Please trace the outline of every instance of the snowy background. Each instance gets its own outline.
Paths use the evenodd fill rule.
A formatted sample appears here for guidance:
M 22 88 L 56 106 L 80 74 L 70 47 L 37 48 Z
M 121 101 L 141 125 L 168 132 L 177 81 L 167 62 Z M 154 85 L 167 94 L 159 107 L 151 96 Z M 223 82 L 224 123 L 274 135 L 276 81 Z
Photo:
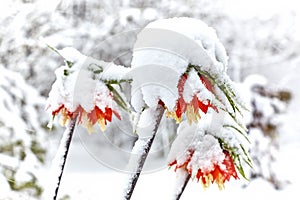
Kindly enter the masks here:
M 48 182 L 49 169 L 63 131 L 59 124 L 51 130 L 46 128 L 50 115 L 44 110 L 45 102 L 55 77 L 54 70 L 63 63 L 60 57 L 48 48 L 45 43 L 60 48 L 72 45 L 86 55 L 128 66 L 130 65 L 133 45 L 136 39 L 136 33 L 150 22 L 157 19 L 179 16 L 186 16 L 201 19 L 215 29 L 229 56 L 229 75 L 234 81 L 243 82 L 251 73 L 265 76 L 267 83 L 264 87 L 270 93 L 283 90 L 292 93 L 292 99 L 285 105 L 267 96 L 261 97 L 255 93 L 248 98 L 255 98 L 261 112 L 265 114 L 262 121 L 271 120 L 276 129 L 275 137 L 268 137 L 254 128 L 253 134 L 262 146 L 256 147 L 262 151 L 252 155 L 262 159 L 269 153 L 275 157 L 275 161 L 267 157 L 280 187 L 276 190 L 276 183 L 268 178 L 268 166 L 262 176 L 253 176 L 250 182 L 243 180 L 232 181 L 225 185 L 226 189 L 220 192 L 215 184 L 205 191 L 197 181 L 190 182 L 181 199 L 217 198 L 246 199 L 260 198 L 260 191 L 268 198 L 284 198 L 295 199 L 299 196 L 300 176 L 297 170 L 300 166 L 298 155 L 300 151 L 300 123 L 298 122 L 300 110 L 299 76 L 300 72 L 300 6 L 297 0 L 263 0 L 247 1 L 229 0 L 203 1 L 183 0 L 175 1 L 165 0 L 161 1 L 119 0 L 110 1 L 84 0 L 13 0 L 1 2 L 0 10 L 0 174 L 0 199 L 41 199 L 42 191 L 49 187 Z M 128 175 L 124 172 L 133 142 L 131 128 L 123 124 L 108 127 L 109 131 L 103 134 L 99 131 L 91 135 L 79 127 L 76 131 L 59 193 L 60 199 L 120 199 Z M 169 142 L 175 138 L 172 132 L 167 139 L 159 136 L 154 147 L 165 146 L 164 150 L 152 155 L 147 162 L 145 171 L 138 183 L 133 199 L 168 199 L 173 194 L 176 174 L 166 167 L 165 158 L 169 148 Z M 263 77 L 252 76 L 251 83 L 262 84 Z M 269 109 L 274 102 L 280 109 L 280 114 Z M 122 132 L 122 137 L 115 138 L 114 132 Z M 250 90 L 245 82 L 240 90 Z M 274 153 L 273 146 L 279 147 Z M 172 126 L 164 129 L 174 130 Z

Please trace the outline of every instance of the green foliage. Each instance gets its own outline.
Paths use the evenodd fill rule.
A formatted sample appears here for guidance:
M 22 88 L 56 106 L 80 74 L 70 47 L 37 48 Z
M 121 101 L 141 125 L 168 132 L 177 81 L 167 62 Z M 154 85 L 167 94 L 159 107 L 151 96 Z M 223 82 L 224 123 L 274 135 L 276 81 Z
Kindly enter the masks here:
M 69 195 L 65 195 L 58 200 L 71 200 L 71 197 Z
M 18 140 L 14 142 L 10 142 L 2 144 L 1 143 L 0 149 L 0 153 L 4 153 L 4 154 L 12 156 L 17 158 L 22 161 L 24 160 L 26 156 L 25 149 L 26 147 L 24 145 L 22 140 Z
M 16 158 L 21 161 L 25 161 L 27 154 L 29 149 L 36 157 L 41 163 L 44 163 L 46 154 L 46 149 L 43 148 L 37 140 L 33 139 L 31 142 L 30 148 L 25 146 L 23 141 L 22 140 L 18 140 L 14 142 L 12 142 L 1 144 L 0 149 L 0 153 L 2 153 L 13 157 Z M 7 180 L 9 184 L 11 189 L 17 191 L 32 191 L 34 192 L 34 196 L 39 197 L 40 197 L 43 191 L 42 187 L 39 184 L 36 176 L 30 172 L 26 172 L 26 174 L 30 176 L 30 180 L 21 182 L 20 181 L 16 179 L 16 174 L 19 169 L 11 169 L 10 167 L 4 166 L 3 167 L 3 173 Z
M 43 162 L 44 164 L 45 160 L 46 151 L 40 144 L 37 140 L 32 140 L 31 143 L 30 149 L 32 152 L 42 164 Z
M 6 177 L 10 186 L 12 190 L 18 191 L 22 191 L 26 190 L 33 191 L 33 195 L 36 197 L 40 197 L 43 191 L 43 190 L 38 184 L 37 178 L 32 174 L 30 172 L 29 174 L 31 178 L 30 180 L 22 182 L 20 182 L 17 180 L 16 179 L 16 171 L 11 169 L 5 169 L 4 172 L 5 177 Z

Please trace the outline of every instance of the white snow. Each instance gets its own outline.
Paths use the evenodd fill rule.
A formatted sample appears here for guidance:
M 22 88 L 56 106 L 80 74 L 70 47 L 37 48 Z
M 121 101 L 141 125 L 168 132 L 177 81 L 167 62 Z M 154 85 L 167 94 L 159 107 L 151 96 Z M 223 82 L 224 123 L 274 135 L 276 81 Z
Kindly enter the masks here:
M 214 29 L 208 27 L 205 23 L 200 20 L 182 17 L 182 18 L 161 19 L 150 23 L 139 33 L 133 50 L 132 69 L 130 73 L 133 78 L 132 106 L 137 110 L 141 110 L 142 101 L 136 99 L 140 97 L 140 92 L 136 92 L 141 89 L 144 102 L 150 107 L 155 106 L 160 98 L 169 110 L 173 110 L 178 96 L 177 85 L 180 77 L 186 71 L 189 64 L 200 66 L 202 70 L 220 76 L 226 72 L 228 58 L 225 49 L 217 37 Z M 187 99 L 193 95 L 184 94 Z
M 155 108 L 147 108 L 142 112 L 138 122 L 136 132 L 137 132 L 140 139 L 148 139 L 150 136 L 151 138 L 153 127 L 155 126 L 156 120 L 156 112 Z
M 181 168 L 179 168 L 178 170 L 177 168 L 176 179 L 176 184 L 174 188 L 175 188 L 174 191 L 174 197 L 170 198 L 172 200 L 178 197 L 176 196 L 182 191 L 182 187 L 184 184 L 186 180 L 186 179 L 189 175 L 187 171 Z
M 0 154 L 0 167 L 1 165 L 4 166 L 8 166 L 9 168 L 16 169 L 19 164 L 19 160 L 18 159 L 4 154 Z
M 198 19 L 188 18 L 183 17 L 179 18 L 175 18 L 165 19 L 158 20 L 147 25 L 144 30 L 140 33 L 140 37 L 144 39 L 142 42 L 139 36 L 134 48 L 154 47 L 159 48 L 173 52 L 181 56 L 186 59 L 189 63 L 207 68 L 213 67 L 217 68 L 221 71 L 226 71 L 228 58 L 224 47 L 219 40 L 214 29 L 210 27 L 208 27 L 205 23 Z M 160 40 L 155 43 L 160 46 L 150 46 L 146 45 L 149 41 L 146 40 L 150 38 L 143 38 L 143 34 L 147 35 L 156 30 L 156 29 L 160 31 Z M 153 37 L 155 41 L 158 37 Z M 169 43 L 169 41 L 173 41 Z
M 211 171 L 214 169 L 214 165 L 221 165 L 221 164 L 224 160 L 225 156 L 219 144 L 218 140 L 214 137 L 210 135 L 204 135 L 195 145 L 196 148 L 191 160 L 190 165 L 190 167 L 195 171 L 191 172 L 195 175 L 194 176 L 197 174 L 199 168 L 205 172 L 207 171 Z
M 182 163 L 184 163 L 186 160 L 186 153 L 189 149 L 189 147 L 192 147 L 194 141 L 197 136 L 196 135 L 197 128 L 197 124 L 193 123 L 190 125 L 185 121 L 179 125 L 179 126 L 177 130 L 178 135 L 172 144 L 172 147 L 169 153 L 167 161 L 168 161 L 168 163 L 172 162 L 176 159 L 179 164 Z
M 80 199 L 95 200 L 100 198 L 107 199 L 122 199 L 123 189 L 128 180 L 128 174 L 118 172 L 112 169 L 106 168 L 92 157 L 83 149 L 82 144 L 79 142 L 73 144 L 73 149 L 71 153 L 67 168 L 64 174 L 59 197 L 61 197 L 67 194 L 74 200 Z M 280 198 L 287 198 L 292 200 L 296 200 L 300 193 L 298 189 L 300 177 L 296 170 L 300 167 L 300 163 L 295 159 L 291 159 L 291 155 L 300 151 L 300 145 L 298 142 L 297 145 L 288 145 L 282 146 L 281 151 L 279 155 L 280 165 L 278 173 L 280 173 L 292 182 L 282 190 L 276 190 L 267 182 L 261 179 L 257 179 L 250 182 L 239 180 L 231 180 L 225 184 L 225 190 L 219 191 L 217 187 L 213 185 L 209 188 L 204 190 L 202 186 L 196 181 L 190 181 L 187 186 L 182 196 L 181 200 L 186 200 L 203 198 L 208 199 L 225 199 L 240 200 L 241 196 L 245 200 L 259 199 L 262 196 L 256 191 L 264 191 L 264 196 L 275 199 Z M 142 174 L 137 185 L 132 197 L 132 200 L 172 199 L 176 186 L 177 176 L 173 169 L 168 169 L 166 167 L 155 172 Z M 83 163 L 89 163 L 89 165 L 74 165 L 79 160 Z

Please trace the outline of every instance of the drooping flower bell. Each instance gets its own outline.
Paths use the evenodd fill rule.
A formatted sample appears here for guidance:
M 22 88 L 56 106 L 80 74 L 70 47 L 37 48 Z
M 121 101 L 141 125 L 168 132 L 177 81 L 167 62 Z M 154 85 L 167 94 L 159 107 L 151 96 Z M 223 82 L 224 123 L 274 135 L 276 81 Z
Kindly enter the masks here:
M 73 108 L 69 108 L 68 105 L 62 104 L 56 109 L 52 109 L 52 116 L 54 117 L 58 115 L 58 114 L 62 114 L 61 115 L 60 121 L 62 126 L 64 126 L 68 120 L 73 119 L 77 116 L 78 116 L 78 124 L 80 124 L 86 128 L 90 132 L 92 132 L 93 128 L 93 127 L 97 122 L 99 125 L 101 130 L 104 131 L 106 128 L 107 122 L 111 122 L 112 120 L 113 115 L 114 115 L 120 120 L 122 119 L 121 118 L 117 111 L 112 109 L 109 105 L 106 105 L 105 108 L 101 108 L 101 107 L 97 105 L 97 101 L 94 100 L 95 104 L 93 109 L 91 110 L 87 110 L 82 107 L 84 106 L 78 105 L 75 110 Z M 109 98 L 113 100 L 112 93 L 108 93 L 110 94 L 104 98 Z
M 130 73 L 132 77 L 131 103 L 136 112 L 142 112 L 143 108 L 154 107 L 163 103 L 169 117 L 173 118 L 179 123 L 186 116 L 190 123 L 199 121 L 201 113 L 207 114 L 209 107 L 217 111 L 219 108 L 226 109 L 226 105 L 223 104 L 215 93 L 214 88 L 219 86 L 219 77 L 223 77 L 226 72 L 227 66 L 227 57 L 225 49 L 217 37 L 215 30 L 199 20 L 187 18 L 174 18 L 160 20 L 150 23 L 139 33 L 133 51 L 132 68 Z M 208 76 L 212 77 L 210 80 Z M 159 37 L 153 37 L 154 35 Z
M 121 116 L 119 115 L 117 105 L 122 104 L 121 106 L 126 106 L 122 98 L 113 86 L 111 86 L 109 81 L 105 82 L 105 75 L 116 79 L 115 82 L 117 82 L 118 77 L 111 72 L 110 68 L 116 68 L 119 70 L 119 74 L 123 73 L 122 69 L 118 66 L 106 63 L 102 61 L 98 61 L 89 57 L 87 57 L 81 54 L 76 50 L 72 49 L 64 49 L 57 52 L 62 55 L 66 61 L 66 65 L 61 67 L 56 70 L 56 79 L 49 94 L 46 108 L 51 112 L 52 118 L 49 124 L 51 128 L 54 117 L 60 114 L 61 115 L 60 122 L 64 126 L 68 120 L 75 119 L 77 116 L 77 123 L 85 127 L 90 133 L 93 129 L 93 126 L 98 123 L 102 131 L 104 131 L 108 122 L 111 122 L 113 117 L 114 116 L 121 120 Z M 72 58 L 66 59 L 64 55 L 72 55 Z
M 212 162 L 212 167 L 209 169 L 203 169 L 199 168 L 198 170 L 196 169 L 197 172 L 195 176 L 195 173 L 194 175 L 198 181 L 200 181 L 205 188 L 209 187 L 210 183 L 212 183 L 216 182 L 220 190 L 224 188 L 224 185 L 225 181 L 229 181 L 231 177 L 237 179 L 239 178 L 235 169 L 235 166 L 233 161 L 228 151 L 225 150 L 223 151 L 224 155 L 224 160 L 220 163 L 213 163 L 212 161 L 208 161 L 208 162 Z M 192 159 L 194 152 L 194 150 L 188 150 L 189 153 L 186 160 L 182 163 L 178 165 L 177 160 L 175 160 L 169 164 L 170 167 L 174 165 L 175 167 L 175 171 L 179 168 L 181 168 L 185 170 L 191 175 L 193 175 L 193 171 L 196 171 L 192 168 L 193 166 L 194 165 L 190 163 Z
M 228 128 L 221 126 L 217 133 L 215 133 L 213 128 L 210 127 L 211 118 L 207 114 L 198 124 L 194 123 L 190 125 L 185 121 L 181 123 L 178 129 L 178 135 L 176 139 L 173 143 L 168 158 L 168 165 L 175 168 L 176 173 L 182 173 L 183 170 L 193 178 L 196 178 L 206 189 L 211 183 L 216 183 L 220 189 L 224 189 L 224 183 L 232 178 L 239 179 L 236 169 L 245 179 L 245 176 L 240 161 L 245 160 L 251 167 L 251 161 L 247 162 L 248 157 L 246 153 L 239 153 L 244 150 L 242 145 L 236 134 L 237 133 L 233 128 L 230 132 Z M 182 170 L 176 170 L 181 168 Z

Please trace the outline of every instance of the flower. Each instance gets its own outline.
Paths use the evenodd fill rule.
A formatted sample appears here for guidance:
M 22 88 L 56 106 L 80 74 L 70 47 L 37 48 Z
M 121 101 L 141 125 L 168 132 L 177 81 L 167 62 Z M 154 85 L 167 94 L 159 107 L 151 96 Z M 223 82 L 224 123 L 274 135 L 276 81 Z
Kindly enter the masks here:
M 187 119 L 189 123 L 196 122 L 201 118 L 199 111 L 201 110 L 202 112 L 206 114 L 208 110 L 209 107 L 213 108 L 217 113 L 218 111 L 217 107 L 212 104 L 209 100 L 200 100 L 197 96 L 197 94 L 194 94 L 191 101 L 190 102 L 186 102 L 184 98 L 184 87 L 188 77 L 187 73 L 186 73 L 181 76 L 181 78 L 178 84 L 178 93 L 179 97 L 176 103 L 176 105 L 174 111 L 169 112 L 168 110 L 167 115 L 175 119 L 177 123 L 181 123 L 183 113 L 186 113 Z M 213 89 L 209 80 L 205 77 L 201 75 L 199 75 L 199 77 L 202 83 L 205 87 L 206 89 L 213 93 Z
M 198 169 L 198 171 L 196 175 L 196 178 L 205 186 L 203 187 L 208 187 L 211 181 L 211 183 L 217 182 L 219 189 L 223 189 L 225 181 L 229 181 L 231 177 L 238 179 L 238 177 L 237 172 L 236 172 L 234 163 L 229 153 L 229 152 L 224 150 L 224 153 L 225 157 L 222 163 L 220 164 L 214 164 L 213 170 L 204 170 Z
M 194 165 L 191 161 L 193 157 L 195 150 L 191 149 L 187 150 L 188 155 L 186 157 L 185 161 L 180 164 L 177 160 L 173 160 L 175 161 L 169 163 L 170 167 L 174 165 L 175 165 L 175 171 L 179 168 L 181 168 L 187 171 L 191 176 L 194 175 L 202 184 L 205 188 L 209 187 L 210 183 L 214 183 L 215 182 L 217 183 L 220 190 L 224 188 L 224 185 L 225 181 L 229 181 L 231 177 L 237 179 L 239 178 L 235 169 L 235 166 L 233 160 L 230 155 L 228 151 L 224 150 L 223 149 L 224 159 L 221 163 L 214 162 L 216 163 L 211 163 L 212 165 L 213 166 L 208 169 L 199 168 L 197 169 L 192 169 L 197 165 Z M 196 171 L 196 174 L 193 174 L 194 171 Z
M 50 111 L 52 115 L 52 119 L 48 125 L 51 129 L 54 117 L 61 114 L 60 121 L 63 127 L 69 119 L 70 120 L 77 118 L 77 124 L 81 124 L 83 127 L 87 128 L 88 132 L 92 132 L 94 124 L 98 123 L 103 132 L 106 128 L 107 122 L 111 122 L 114 114 L 120 120 L 122 119 L 116 110 L 115 92 L 110 90 L 106 84 L 100 81 L 91 78 L 91 73 L 93 73 L 83 69 L 79 72 L 75 72 L 71 73 L 67 76 L 63 76 L 59 73 L 56 81 L 53 85 L 48 97 L 46 110 Z
M 89 132 L 93 132 L 93 127 L 97 122 L 103 132 L 106 129 L 107 121 L 111 122 L 112 121 L 112 117 L 113 113 L 120 121 L 121 119 L 119 113 L 109 107 L 105 107 L 105 109 L 101 109 L 97 106 L 95 105 L 93 109 L 91 111 L 87 111 L 83 109 L 83 107 L 79 105 L 73 112 L 71 111 L 62 104 L 56 110 L 52 111 L 52 115 L 53 117 L 61 113 L 61 117 L 60 121 L 62 126 L 64 126 L 68 120 L 73 119 L 77 116 L 78 116 L 78 124 L 82 124 Z

